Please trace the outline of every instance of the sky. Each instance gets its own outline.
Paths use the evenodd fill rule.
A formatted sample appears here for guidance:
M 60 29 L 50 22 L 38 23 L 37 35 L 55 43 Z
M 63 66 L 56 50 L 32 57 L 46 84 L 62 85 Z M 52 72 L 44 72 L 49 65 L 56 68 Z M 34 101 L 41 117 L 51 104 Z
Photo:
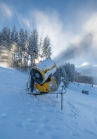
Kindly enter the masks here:
M 78 67 L 82 65 L 86 62 L 87 62 L 93 65 L 97 65 L 97 55 L 96 57 L 97 46 L 97 0 L 52 0 L 4 0 L 0 0 L 0 29 L 1 31 L 3 27 L 8 26 L 11 30 L 14 25 L 15 25 L 18 31 L 21 27 L 22 28 L 26 29 L 31 33 L 33 29 L 37 29 L 40 38 L 44 39 L 48 34 L 49 37 L 51 42 L 52 52 L 52 59 L 56 60 L 57 59 L 62 62 L 63 60 L 63 63 L 68 62 L 74 63 L 76 67 Z

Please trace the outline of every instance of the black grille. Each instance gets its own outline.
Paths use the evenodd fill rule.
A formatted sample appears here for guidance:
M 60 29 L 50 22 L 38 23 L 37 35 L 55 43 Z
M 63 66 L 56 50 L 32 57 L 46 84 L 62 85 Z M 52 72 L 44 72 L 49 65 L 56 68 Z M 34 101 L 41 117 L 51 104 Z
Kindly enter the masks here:
M 42 75 L 41 72 L 40 72 L 36 69 L 32 68 L 30 72 L 31 77 L 33 78 L 36 83 L 41 84 L 43 83 L 43 79 L 44 80 Z M 38 73 L 38 77 L 36 76 Z

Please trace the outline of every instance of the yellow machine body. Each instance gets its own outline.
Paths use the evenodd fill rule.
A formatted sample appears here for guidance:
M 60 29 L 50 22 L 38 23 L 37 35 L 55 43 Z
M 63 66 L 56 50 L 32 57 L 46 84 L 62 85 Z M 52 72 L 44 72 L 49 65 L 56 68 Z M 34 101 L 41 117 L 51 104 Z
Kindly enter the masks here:
M 57 84 L 55 80 L 55 77 L 51 77 L 50 80 L 50 82 L 45 82 L 45 83 L 41 85 L 36 83 L 35 85 L 36 89 L 37 89 L 41 92 L 53 92 L 57 90 Z
M 55 76 L 54 78 L 53 75 L 56 71 L 57 68 L 55 62 L 52 61 L 54 60 L 48 59 L 45 60 L 41 62 L 35 66 L 31 68 L 30 74 L 34 81 L 35 81 L 35 85 L 36 89 L 37 89 L 41 92 L 53 92 L 57 90 L 57 84 L 55 80 Z
M 45 69 L 41 70 L 40 69 L 36 67 L 32 67 L 31 69 L 34 69 L 40 72 L 43 78 L 43 80 L 42 85 L 45 81 L 46 76 L 45 78 L 45 76 L 46 74 L 54 69 L 58 69 L 57 68 L 55 64 L 51 69 L 43 68 Z

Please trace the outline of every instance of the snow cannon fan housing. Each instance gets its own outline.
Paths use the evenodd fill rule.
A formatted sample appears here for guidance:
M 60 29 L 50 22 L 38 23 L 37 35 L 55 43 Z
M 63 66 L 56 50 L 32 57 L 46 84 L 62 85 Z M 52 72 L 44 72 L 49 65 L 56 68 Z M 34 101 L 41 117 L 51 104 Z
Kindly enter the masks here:
M 37 89 L 41 92 L 53 92 L 57 90 L 57 84 L 55 80 L 55 77 L 53 77 L 54 72 L 56 72 L 56 68 L 57 68 L 55 63 L 50 59 L 47 59 L 41 62 L 36 66 L 31 68 L 30 74 L 34 81 L 35 81 L 35 85 Z

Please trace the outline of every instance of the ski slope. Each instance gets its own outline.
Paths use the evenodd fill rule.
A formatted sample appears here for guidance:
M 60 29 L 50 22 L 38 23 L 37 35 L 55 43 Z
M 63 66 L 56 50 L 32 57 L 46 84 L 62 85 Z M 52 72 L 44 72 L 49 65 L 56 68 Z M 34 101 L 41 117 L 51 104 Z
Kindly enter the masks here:
M 26 89 L 26 83 L 28 79 L 29 75 L 20 71 L 13 69 L 0 67 L 0 139 L 97 139 L 97 86 L 91 87 L 91 85 L 87 84 L 82 84 L 78 85 L 78 83 L 71 83 L 68 87 L 67 92 L 64 96 L 64 100 L 63 111 L 59 108 L 61 108 L 60 102 L 61 102 L 60 98 L 60 94 L 57 99 L 55 94 L 40 95 L 35 97 L 35 96 L 27 94 Z M 82 94 L 82 90 L 88 90 L 90 95 Z

